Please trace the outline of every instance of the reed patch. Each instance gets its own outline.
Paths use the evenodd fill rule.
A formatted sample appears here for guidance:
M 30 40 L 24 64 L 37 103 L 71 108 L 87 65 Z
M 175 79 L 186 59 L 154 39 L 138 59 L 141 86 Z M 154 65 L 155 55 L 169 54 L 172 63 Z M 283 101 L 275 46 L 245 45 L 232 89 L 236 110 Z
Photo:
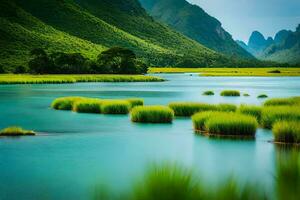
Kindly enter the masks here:
M 300 97 L 292 97 L 288 98 L 273 98 L 266 101 L 265 100 L 264 106 L 291 106 L 298 105 L 299 107 L 300 103 Z
M 220 95 L 223 96 L 228 96 L 235 97 L 240 96 L 240 92 L 236 90 L 225 90 L 221 92 Z
M 128 114 L 131 108 L 131 105 L 128 101 L 124 100 L 104 100 L 102 104 L 101 105 L 101 113 L 106 114 Z
M 252 116 L 256 118 L 259 123 L 261 120 L 262 111 L 262 107 L 253 105 L 242 105 L 238 108 L 237 112 L 243 114 Z
M 131 121 L 135 122 L 144 123 L 172 123 L 174 116 L 174 111 L 168 107 L 166 106 L 157 106 L 153 105 L 155 106 L 138 106 L 132 109 L 131 114 Z
M 276 143 L 289 144 L 300 144 L 300 121 L 277 121 L 273 126 L 272 131 L 274 136 L 274 140 Z
M 33 136 L 37 134 L 34 131 L 30 130 L 26 130 L 20 127 L 14 126 L 13 127 L 9 127 L 1 130 L 0 132 L 0 136 Z

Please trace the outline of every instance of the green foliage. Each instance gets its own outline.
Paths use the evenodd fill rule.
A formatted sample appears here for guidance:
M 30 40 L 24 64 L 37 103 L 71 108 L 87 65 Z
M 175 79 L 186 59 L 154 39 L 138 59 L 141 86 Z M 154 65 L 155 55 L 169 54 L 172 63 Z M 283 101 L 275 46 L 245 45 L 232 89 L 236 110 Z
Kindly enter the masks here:
M 144 104 L 144 100 L 140 98 L 129 98 L 131 99 L 126 99 L 126 101 L 128 101 L 131 105 L 132 108 L 138 106 L 143 106 Z
M 217 111 L 204 111 L 206 112 L 201 112 L 197 113 L 192 116 L 193 126 L 196 131 L 206 131 L 205 123 L 209 118 L 214 116 L 216 115 L 223 114 Z
M 74 103 L 72 109 L 73 111 L 81 113 L 101 113 L 101 106 L 103 103 L 103 101 L 99 99 L 90 99 L 86 98 L 86 99 L 79 100 Z
M 265 100 L 264 106 L 287 106 L 300 105 L 300 97 L 291 97 L 289 98 L 276 98 L 270 99 L 266 101 Z
M 267 98 L 269 97 L 265 94 L 261 94 L 256 97 L 258 98 Z
M 169 106 L 174 112 L 176 117 L 177 116 L 181 116 L 188 117 L 198 112 L 207 111 L 217 110 L 218 109 L 216 105 L 202 103 L 184 102 L 173 102 L 169 104 Z
M 60 97 L 62 98 L 58 98 L 53 101 L 51 105 L 52 108 L 58 110 L 72 110 L 73 108 L 74 103 L 77 101 L 85 100 L 85 98 L 81 97 Z
M 104 100 L 102 104 L 101 105 L 101 112 L 104 114 L 128 114 L 131 108 L 131 104 L 128 101 L 124 100 Z
M 35 135 L 37 134 L 33 131 L 29 130 L 25 130 L 20 127 L 15 127 L 15 126 L 13 127 L 9 127 L 2 130 L 0 130 L 0 136 L 22 136 Z
M 235 90 L 225 90 L 221 92 L 220 95 L 223 96 L 240 96 L 240 92 Z
M 148 123 L 172 123 L 173 117 L 174 119 L 174 114 L 173 110 L 168 107 L 164 106 L 138 106 L 134 108 L 133 108 L 131 112 L 131 119 L 133 122 Z
M 214 92 L 212 91 L 207 91 L 203 92 L 203 95 L 205 95 L 209 96 L 214 95 Z
M 273 126 L 272 131 L 274 136 L 275 142 L 277 142 L 289 144 L 300 144 L 300 121 L 277 121 Z
M 250 105 L 242 105 L 238 108 L 237 112 L 239 112 L 239 113 L 252 116 L 256 118 L 258 122 L 260 122 L 262 113 L 262 107 L 258 106 Z
M 237 110 L 237 106 L 233 104 L 224 104 L 226 103 L 217 105 L 217 110 L 223 112 L 235 112 Z
M 291 121 L 295 120 L 296 121 L 300 121 L 300 107 L 296 106 L 266 106 L 268 107 L 263 107 L 261 121 L 261 125 L 265 128 L 271 129 L 274 123 L 278 122 L 279 121 Z
M 70 83 L 83 82 L 157 82 L 164 81 L 164 79 L 158 77 L 139 75 L 23 75 L 3 74 L 5 75 L 0 75 L 0 84 L 49 84 L 53 83 L 58 84 Z

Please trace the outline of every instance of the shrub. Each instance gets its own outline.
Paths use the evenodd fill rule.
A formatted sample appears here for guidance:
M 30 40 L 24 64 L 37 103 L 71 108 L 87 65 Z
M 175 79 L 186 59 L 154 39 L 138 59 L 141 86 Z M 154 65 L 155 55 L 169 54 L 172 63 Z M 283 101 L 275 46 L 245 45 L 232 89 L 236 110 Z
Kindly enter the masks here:
M 131 112 L 131 119 L 133 122 L 150 123 L 171 123 L 174 117 L 174 111 L 168 107 L 164 106 L 138 106 L 134 108 L 133 108 Z
M 140 98 L 132 98 L 130 99 L 126 99 L 126 101 L 128 101 L 131 105 L 132 108 L 137 106 L 141 106 L 144 105 L 144 100 Z
M 72 110 L 73 108 L 74 103 L 77 101 L 87 99 L 83 97 L 60 97 L 62 98 L 58 98 L 53 101 L 51 105 L 52 108 L 58 110 Z
M 275 140 L 275 142 L 290 143 L 300 143 L 300 121 L 277 121 L 273 126 L 272 130 Z
M 235 112 L 237 110 L 237 106 L 233 104 L 219 104 L 218 106 L 217 104 L 217 109 L 218 111 L 227 112 Z
M 261 94 L 256 97 L 258 98 L 267 98 L 269 97 L 265 94 Z
M 0 136 L 24 136 L 35 135 L 37 134 L 33 131 L 29 130 L 25 130 L 20 127 L 9 127 L 7 128 L 6 128 L 0 131 Z
M 300 97 L 291 97 L 289 98 L 276 98 L 270 99 L 266 101 L 265 100 L 264 106 L 287 106 L 300 105 Z
M 223 96 L 240 96 L 240 92 L 235 90 L 225 90 L 221 92 L 220 95 Z
M 86 99 L 84 100 L 80 100 L 75 102 L 73 106 L 73 111 L 81 113 L 101 113 L 101 106 L 103 102 L 102 100 L 98 99 Z
M 209 104 L 201 103 L 183 102 L 174 102 L 169 104 L 169 106 L 174 112 L 176 117 L 177 116 L 191 116 L 196 113 L 198 112 L 207 111 L 213 111 L 218 109 L 217 106 Z
M 209 96 L 214 95 L 214 92 L 212 91 L 207 91 L 203 92 L 203 95 L 205 95 Z
M 128 114 L 131 108 L 131 106 L 129 102 L 125 100 L 104 100 L 101 106 L 101 112 L 104 114 Z
M 229 136 L 255 136 L 256 130 L 258 125 L 256 120 L 254 117 L 235 113 L 223 113 L 216 115 L 213 117 L 209 117 L 205 122 L 205 128 L 208 132 L 210 134 Z
M 291 121 L 296 120 L 294 121 L 300 120 L 300 108 L 297 106 L 270 106 L 262 108 L 262 112 L 261 123 L 264 128 L 272 128 L 273 124 L 277 122 L 278 121 Z
M 239 113 L 247 115 L 250 115 L 256 118 L 258 122 L 260 122 L 262 113 L 262 107 L 258 106 L 248 105 L 241 105 L 238 110 Z

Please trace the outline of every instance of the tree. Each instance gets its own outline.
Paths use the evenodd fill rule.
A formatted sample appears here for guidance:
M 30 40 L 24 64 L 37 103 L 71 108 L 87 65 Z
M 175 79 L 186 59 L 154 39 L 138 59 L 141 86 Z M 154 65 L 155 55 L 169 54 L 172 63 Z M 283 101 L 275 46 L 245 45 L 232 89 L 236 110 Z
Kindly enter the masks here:
M 23 74 L 28 72 L 28 68 L 22 65 L 17 66 L 14 70 L 14 73 L 17 74 Z
M 33 58 L 30 60 L 28 65 L 29 65 L 30 70 L 32 73 L 43 74 L 51 73 L 53 67 L 53 63 L 49 58 L 47 54 L 43 49 L 39 48 L 35 49 L 33 49 L 30 53 Z

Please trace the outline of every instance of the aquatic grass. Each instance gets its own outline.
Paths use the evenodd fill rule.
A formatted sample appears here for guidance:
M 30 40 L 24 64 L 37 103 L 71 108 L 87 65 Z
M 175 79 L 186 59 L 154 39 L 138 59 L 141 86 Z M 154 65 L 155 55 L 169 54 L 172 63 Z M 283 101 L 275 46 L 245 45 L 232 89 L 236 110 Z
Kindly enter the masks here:
M 214 95 L 214 92 L 212 91 L 206 91 L 201 94 L 204 95 L 210 96 Z
M 240 92 L 236 90 L 225 90 L 221 92 L 220 95 L 223 96 L 232 96 L 233 97 L 240 96 Z
M 131 112 L 131 121 L 135 122 L 146 123 L 172 123 L 174 116 L 174 111 L 168 107 L 166 106 L 159 106 L 153 105 L 151 106 L 138 106 L 133 108 Z
M 183 102 L 173 102 L 169 104 L 169 106 L 174 112 L 176 117 L 177 116 L 181 116 L 188 117 L 198 112 L 209 111 L 217 110 L 218 109 L 216 105 L 214 105 L 203 103 L 184 102 Z
M 274 137 L 274 141 L 279 143 L 290 144 L 300 144 L 300 121 L 277 121 L 273 126 L 272 130 Z
M 54 100 L 51 105 L 52 108 L 58 110 L 72 110 L 73 108 L 73 106 L 76 101 L 84 100 L 87 98 L 82 97 L 72 96 L 70 97 L 61 97 Z
M 264 106 L 287 106 L 300 105 L 300 97 L 292 97 L 288 98 L 273 98 L 266 101 L 265 100 Z
M 244 93 L 243 95 L 244 97 L 248 97 L 251 96 L 247 93 Z
M 265 94 L 261 94 L 256 97 L 258 98 L 267 98 L 269 97 Z
M 86 75 L 34 75 L 24 74 L 20 75 L 12 74 L 2 74 L 4 75 L 0 75 L 0 84 L 63 84 L 67 83 L 88 82 L 160 82 L 165 80 L 159 77 L 140 75 L 112 75 L 108 74 Z
M 249 136 L 254 137 L 257 129 L 258 125 L 257 121 L 255 117 L 245 115 L 236 113 L 222 113 L 209 118 L 205 121 L 205 128 L 207 132 L 211 135 L 234 136 Z
M 261 121 L 261 125 L 265 128 L 271 129 L 274 123 L 278 122 L 279 121 L 300 121 L 300 107 L 298 106 L 266 106 L 268 107 L 263 107 L 262 112 Z
M 73 104 L 73 108 L 72 110 L 79 113 L 101 113 L 101 105 L 103 104 L 103 100 L 99 99 L 86 99 L 77 101 Z
M 221 113 L 217 111 L 204 111 L 206 112 L 201 112 L 197 113 L 192 116 L 192 119 L 194 130 L 199 131 L 206 131 L 205 123 L 210 117 L 214 117 L 214 116 L 222 114 L 223 113 Z
M 237 106 L 234 104 L 228 104 L 222 103 L 224 104 L 219 104 L 217 105 L 217 109 L 218 111 L 227 112 L 235 112 L 237 110 Z
M 243 114 L 252 116 L 256 118 L 258 122 L 260 122 L 262 113 L 262 107 L 253 105 L 242 105 L 238 108 L 237 112 Z
M 4 129 L 0 131 L 0 136 L 32 136 L 37 134 L 34 131 L 30 130 L 25 130 L 20 127 L 14 126 L 13 127 L 9 127 Z
M 128 101 L 131 105 L 132 108 L 137 106 L 141 106 L 144 105 L 144 100 L 141 98 L 129 98 L 131 99 L 126 99 L 126 101 Z
M 124 100 L 103 100 L 102 104 L 101 105 L 101 113 L 106 114 L 128 114 L 131 108 L 131 104 L 128 101 Z

